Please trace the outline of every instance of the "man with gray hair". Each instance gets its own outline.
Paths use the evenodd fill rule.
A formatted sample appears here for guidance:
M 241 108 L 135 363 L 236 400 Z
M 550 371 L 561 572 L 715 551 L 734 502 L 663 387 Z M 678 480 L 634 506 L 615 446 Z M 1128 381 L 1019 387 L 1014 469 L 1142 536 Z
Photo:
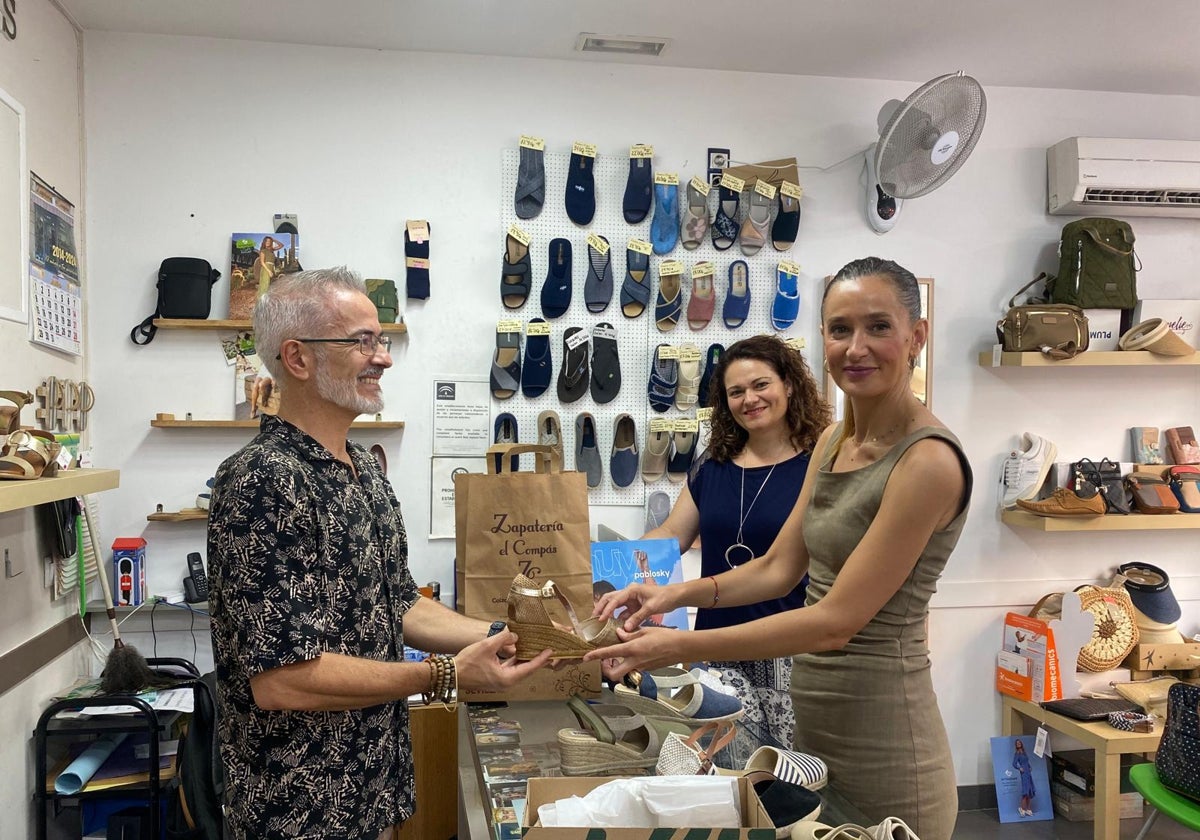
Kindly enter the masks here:
M 346 435 L 355 416 L 382 411 L 380 378 L 391 365 L 390 336 L 384 335 L 362 280 L 344 268 L 281 275 L 257 303 L 254 316 L 256 346 L 282 393 L 277 416 L 263 416 L 258 436 L 219 467 L 213 487 L 208 537 L 212 633 L 218 683 L 218 736 L 226 777 L 226 818 L 234 838 L 383 838 L 415 812 L 412 753 L 406 697 L 423 693 L 427 700 L 453 704 L 456 689 L 503 689 L 547 664 L 549 650 L 525 664 L 514 660 L 516 636 L 501 626 L 467 618 L 419 594 L 408 569 L 406 535 L 398 502 L 378 461 Z M 437 654 L 422 662 L 404 662 L 404 643 Z

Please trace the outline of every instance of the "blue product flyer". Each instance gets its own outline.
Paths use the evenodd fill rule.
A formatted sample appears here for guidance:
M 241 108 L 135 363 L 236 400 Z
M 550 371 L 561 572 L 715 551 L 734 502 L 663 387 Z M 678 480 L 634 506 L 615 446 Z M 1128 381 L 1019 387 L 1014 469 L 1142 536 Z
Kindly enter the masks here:
M 1033 752 L 1036 736 L 1031 735 L 991 737 L 990 742 L 999 815 L 1001 823 L 1044 820 L 1053 820 L 1054 814 L 1046 758 L 1037 756 Z
M 608 592 L 621 589 L 632 583 L 644 583 L 652 585 L 665 585 L 684 581 L 678 542 L 672 539 L 591 542 L 591 550 L 594 599 Z M 687 630 L 688 626 L 687 608 L 681 607 L 669 613 L 649 617 L 642 626 L 661 626 Z

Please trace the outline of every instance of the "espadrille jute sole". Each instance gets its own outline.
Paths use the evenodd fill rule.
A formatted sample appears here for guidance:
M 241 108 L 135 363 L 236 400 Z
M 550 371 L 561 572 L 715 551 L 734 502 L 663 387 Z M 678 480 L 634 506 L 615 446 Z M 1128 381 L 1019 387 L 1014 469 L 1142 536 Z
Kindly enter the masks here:
M 519 660 L 529 660 L 534 658 L 546 649 L 552 650 L 554 659 L 579 659 L 595 648 L 576 635 L 549 626 L 538 624 L 527 624 L 509 620 L 508 625 L 509 629 L 518 636 L 515 658 Z
M 655 765 L 658 756 L 640 755 L 630 748 L 617 744 L 609 744 L 599 741 L 589 733 L 574 729 L 561 729 L 558 733 L 562 769 L 565 775 L 602 775 L 618 771 L 625 772 L 646 771 Z

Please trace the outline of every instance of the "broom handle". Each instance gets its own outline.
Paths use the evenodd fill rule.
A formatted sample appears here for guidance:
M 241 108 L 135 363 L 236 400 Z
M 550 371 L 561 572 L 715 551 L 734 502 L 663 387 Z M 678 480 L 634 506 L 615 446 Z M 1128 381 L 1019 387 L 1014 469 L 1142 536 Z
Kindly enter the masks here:
M 114 646 L 122 646 L 111 590 L 108 578 L 104 571 L 101 551 L 98 540 L 98 533 L 95 527 L 88 502 L 88 498 L 84 496 L 82 505 L 92 547 L 97 573 L 103 592 L 107 616 L 110 623 L 114 638 Z

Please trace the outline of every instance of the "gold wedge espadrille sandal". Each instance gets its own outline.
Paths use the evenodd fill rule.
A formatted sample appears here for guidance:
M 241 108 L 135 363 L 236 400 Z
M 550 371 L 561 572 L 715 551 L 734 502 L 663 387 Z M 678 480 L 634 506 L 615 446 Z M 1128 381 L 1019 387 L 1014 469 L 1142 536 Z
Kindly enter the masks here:
M 616 624 L 611 620 L 604 622 L 592 617 L 580 622 L 572 605 L 565 595 L 550 580 L 540 587 L 525 575 L 517 575 L 512 582 L 508 596 L 508 628 L 518 636 L 516 660 L 534 659 L 542 650 L 551 649 L 555 659 L 578 659 L 591 650 L 620 642 L 616 633 Z M 546 608 L 546 600 L 556 600 L 563 606 L 574 632 L 558 629 Z

